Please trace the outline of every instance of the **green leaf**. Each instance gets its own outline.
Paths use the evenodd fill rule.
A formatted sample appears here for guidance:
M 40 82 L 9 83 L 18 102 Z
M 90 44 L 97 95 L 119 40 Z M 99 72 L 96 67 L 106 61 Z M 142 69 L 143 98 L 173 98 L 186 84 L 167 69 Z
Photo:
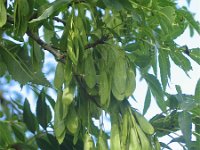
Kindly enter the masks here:
M 176 15 L 175 13 L 175 9 L 174 8 L 170 6 L 165 6 L 167 7 L 162 7 L 158 12 L 159 16 L 158 16 L 160 23 L 161 27 L 165 33 L 167 33 L 171 31 L 173 23 L 174 23 Z
M 48 124 L 51 120 L 52 116 L 51 117 L 51 112 L 49 106 L 46 104 L 45 97 L 44 89 L 43 88 L 38 97 L 36 108 L 36 114 L 38 122 L 45 130 L 47 128 Z
M 103 0 L 104 3 L 106 7 L 109 7 L 113 8 L 117 10 L 121 10 L 123 7 L 118 0 Z
M 15 124 L 11 124 L 12 129 L 14 133 L 17 138 L 18 139 L 23 142 L 25 141 L 25 130 L 23 126 L 19 124 L 13 123 Z
M 200 48 L 193 48 L 195 49 L 191 49 L 189 55 L 194 61 L 200 65 Z
M 89 51 L 87 58 L 85 60 L 85 66 L 84 70 L 85 74 L 85 81 L 88 87 L 92 89 L 95 85 L 96 83 L 96 73 L 95 64 L 92 54 L 93 53 Z
M 187 75 L 187 72 L 191 70 L 192 68 L 190 61 L 180 52 L 171 52 L 170 55 L 174 63 L 179 67 L 184 70 Z
M 143 114 L 144 116 L 149 108 L 151 101 L 151 92 L 149 88 L 148 88 L 145 99 L 144 103 Z
M 6 64 L 4 62 L 1 57 L 1 54 L 0 56 L 0 77 L 4 75 L 5 75 L 5 73 L 7 70 Z
M 167 19 L 170 23 L 171 24 L 173 24 L 175 20 L 176 15 L 175 10 L 174 8 L 170 6 L 165 6 L 167 7 L 163 7 L 161 8 L 159 13 L 162 14 L 163 17 Z
M 1 50 L 0 53 L 1 56 L 6 65 L 9 72 L 12 76 L 13 79 L 21 83 L 22 84 L 27 84 L 25 83 L 30 82 L 42 85 L 49 86 L 50 86 L 50 84 L 44 76 L 44 75 L 41 71 L 37 72 L 31 71 L 32 67 L 30 66 L 26 63 L 20 58 L 15 54 L 11 53 L 12 52 L 6 49 L 0 45 Z M 20 48 L 19 45 L 15 45 L 16 49 L 17 49 L 21 50 L 21 46 Z M 14 66 L 16 67 L 13 67 Z
M 191 99 L 187 98 L 186 100 L 180 103 L 180 109 L 186 111 L 192 111 L 194 108 L 195 110 L 195 108 L 197 105 L 193 99 Z
M 178 107 L 179 103 L 175 95 L 167 95 L 168 99 L 168 105 L 171 110 L 179 108 Z
M 178 120 L 180 128 L 183 134 L 183 136 L 185 140 L 188 147 L 190 147 L 191 142 L 192 128 L 192 118 L 191 114 L 185 111 L 183 111 L 179 113 Z
M 33 23 L 36 22 L 41 21 L 50 17 L 53 13 L 57 11 L 64 6 L 71 2 L 73 0 L 56 0 L 58 1 L 53 1 L 55 2 L 51 3 L 50 7 L 47 8 L 42 14 L 42 15 L 37 18 L 30 21 L 29 22 L 29 23 Z
M 15 4 L 14 7 L 14 27 L 15 33 L 22 36 L 23 35 L 24 35 L 27 30 L 28 22 L 29 9 L 29 5 L 27 0 L 20 0 L 19 2 L 19 0 L 14 3 Z
M 162 52 L 160 51 L 158 59 L 159 59 L 159 63 L 160 73 L 162 85 L 162 86 L 165 91 L 168 81 L 168 77 L 170 77 L 170 64 L 168 55 L 164 52 Z
M 0 45 L 1 50 L 0 53 L 3 59 L 7 66 L 9 73 L 12 75 L 13 79 L 17 80 L 18 81 L 22 84 L 24 84 L 28 82 L 29 81 L 33 80 L 33 78 L 30 73 L 30 72 L 27 71 L 22 65 L 20 61 L 16 59 L 12 53 L 4 48 Z M 14 66 L 16 67 L 13 67 Z
M 55 73 L 54 81 L 54 85 L 56 89 L 58 89 L 62 88 L 62 87 L 64 80 L 64 75 L 65 77 L 64 72 L 64 64 L 60 62 L 58 62 Z
M 46 97 L 52 108 L 56 107 L 55 106 L 55 101 L 50 95 L 46 94 Z
M 36 147 L 29 145 L 28 144 L 19 142 L 20 143 L 15 143 L 9 146 L 13 148 L 8 148 L 10 149 L 15 148 L 16 150 L 16 148 L 20 150 L 35 150 L 36 148 Z
M 156 99 L 156 101 L 161 110 L 164 111 L 166 110 L 166 104 L 165 104 L 163 91 L 159 81 L 158 80 L 155 76 L 151 74 L 147 74 L 146 76 L 145 74 L 145 78 L 152 93 Z
M 189 12 L 184 6 L 184 9 L 180 10 L 179 11 L 186 20 L 187 20 L 191 27 L 193 27 L 200 35 L 200 27 L 199 22 L 196 21 L 191 13 L 192 12 Z
M 0 28 L 4 25 L 6 24 L 7 18 L 7 13 L 4 3 L 4 1 L 2 0 L 0 2 Z
M 131 44 L 127 44 L 124 48 L 125 51 L 131 52 L 137 50 L 138 50 L 139 46 L 138 43 L 129 43 Z
M 65 124 L 63 117 L 63 111 L 62 96 L 62 91 L 58 91 L 56 105 L 55 103 L 54 112 L 54 130 L 57 141 L 58 139 L 58 141 L 60 145 L 63 141 L 64 140 L 66 131 Z
M 23 115 L 23 120 L 26 125 L 28 129 L 29 130 L 33 133 L 35 133 L 36 129 L 38 128 L 38 124 L 36 119 L 34 115 L 33 114 L 30 109 L 30 105 L 27 99 L 26 98 L 24 102 Z
M 200 79 L 199 79 L 196 85 L 194 98 L 196 98 L 194 99 L 200 103 Z
M 52 149 L 59 150 L 59 144 L 55 137 L 56 136 L 51 135 L 53 134 L 48 134 L 47 132 L 47 137 L 49 142 L 51 143 Z
M 7 123 L 0 121 L 0 134 L 1 132 L 0 137 L 0 142 L 1 146 L 6 146 L 12 143 L 13 143 L 13 139 L 12 134 L 10 128 L 10 127 Z
M 47 138 L 43 136 L 44 137 L 36 137 L 36 141 L 39 147 L 40 148 L 46 150 L 51 150 L 52 148 L 52 147 Z
M 42 51 L 39 45 L 40 44 L 38 44 L 34 41 L 29 41 L 32 42 L 32 46 L 31 53 L 32 63 L 34 71 L 36 71 L 36 72 L 40 70 L 42 68 L 44 59 L 44 51 Z

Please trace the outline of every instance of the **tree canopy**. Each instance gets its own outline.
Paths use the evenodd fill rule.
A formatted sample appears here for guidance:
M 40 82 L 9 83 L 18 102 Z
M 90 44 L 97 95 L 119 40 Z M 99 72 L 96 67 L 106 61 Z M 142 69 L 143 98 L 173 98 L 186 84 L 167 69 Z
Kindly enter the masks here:
M 175 142 L 185 149 L 197 150 L 200 146 L 200 79 L 198 80 L 193 96 L 183 93 L 180 86 L 176 85 L 177 94 L 168 93 L 166 89 L 169 83 L 172 73 L 170 69 L 172 62 L 183 70 L 187 76 L 192 67 L 191 59 L 200 65 L 200 48 L 189 49 L 186 45 L 179 45 L 174 41 L 189 27 L 191 36 L 196 32 L 200 35 L 200 24 L 194 18 L 192 13 L 185 7 L 180 7 L 175 0 L 71 0 L 58 0 L 54 1 L 42 0 L 0 0 L 0 78 L 4 81 L 0 88 L 0 149 L 33 150 L 38 149 L 51 150 L 78 149 L 91 150 L 95 149 L 102 150 L 158 150 L 163 148 L 171 149 L 170 144 Z M 134 91 L 137 86 L 136 76 L 138 76 L 148 84 L 148 91 L 141 91 L 141 94 L 146 95 L 143 112 L 139 112 L 136 107 L 131 105 L 129 101 L 137 101 L 140 105 L 141 101 L 134 98 Z M 30 97 L 24 98 L 16 93 L 14 98 L 5 95 L 6 91 L 10 90 L 12 80 L 17 82 L 22 88 L 27 88 L 27 92 L 34 93 L 35 109 L 31 106 Z M 162 113 L 157 114 L 148 121 L 144 116 L 149 108 L 151 100 L 155 100 Z M 55 67 L 43 64 L 48 58 L 45 51 L 51 54 L 57 62 Z M 160 137 L 169 136 L 172 140 L 168 143 L 159 142 Z M 54 79 L 47 80 L 53 73 Z M 52 98 L 55 91 L 57 99 Z M 48 72 L 43 73 L 46 67 Z

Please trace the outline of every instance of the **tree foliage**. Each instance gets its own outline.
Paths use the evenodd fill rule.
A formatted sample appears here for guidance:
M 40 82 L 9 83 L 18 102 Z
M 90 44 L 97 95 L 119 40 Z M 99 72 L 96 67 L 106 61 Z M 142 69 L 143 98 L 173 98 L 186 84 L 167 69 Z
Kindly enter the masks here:
M 0 112 L 0 149 L 50 149 L 54 150 L 71 149 L 84 149 L 139 150 L 159 149 L 164 148 L 170 149 L 170 143 L 178 142 L 185 149 L 198 149 L 200 145 L 200 79 L 197 83 L 194 96 L 182 93 L 180 86 L 176 86 L 177 94 L 171 94 L 166 91 L 171 75 L 170 65 L 172 61 L 187 74 L 192 68 L 191 59 L 200 64 L 200 48 L 188 49 L 186 45 L 179 45 L 174 41 L 189 27 L 192 36 L 196 32 L 200 35 L 200 27 L 199 22 L 195 21 L 191 12 L 185 7 L 179 7 L 175 0 L 58 0 L 51 2 L 47 0 L 18 0 L 12 1 L 0 0 L 0 57 L 0 76 L 8 84 L 13 80 L 17 81 L 22 88 L 29 85 L 29 89 L 34 93 L 36 107 L 33 113 L 29 98 L 16 97 L 16 99 L 8 100 L 4 96 L 3 90 L 0 96 L 1 103 Z M 140 76 L 148 85 L 144 106 L 143 115 L 134 107 L 129 102 L 134 100 L 133 93 L 136 87 L 136 76 Z M 55 70 L 50 70 L 55 74 L 54 81 L 48 81 L 46 77 L 50 74 L 43 74 L 44 59 L 48 59 L 43 51 L 45 50 L 52 54 L 58 63 Z M 149 109 L 151 99 L 155 100 L 162 113 L 156 115 L 148 121 L 143 116 Z M 170 136 L 172 141 L 165 143 L 159 142 L 159 137 Z M 49 89 L 57 91 L 57 98 L 53 99 Z M 106 128 L 109 123 L 111 127 L 111 131 Z M 145 95 L 145 90 L 140 92 Z M 181 130 L 181 134 L 176 132 Z

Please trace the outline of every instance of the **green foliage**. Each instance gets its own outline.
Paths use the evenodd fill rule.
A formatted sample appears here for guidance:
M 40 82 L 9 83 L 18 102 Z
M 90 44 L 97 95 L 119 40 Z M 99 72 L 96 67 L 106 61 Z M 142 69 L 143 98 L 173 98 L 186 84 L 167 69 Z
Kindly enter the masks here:
M 17 81 L 21 87 L 28 87 L 34 94 L 33 102 L 29 102 L 28 98 L 10 101 L 5 99 L 4 95 L 0 93 L 1 104 L 0 109 L 0 149 L 52 149 L 56 150 L 69 149 L 99 149 L 124 150 L 128 149 L 139 150 L 153 149 L 158 150 L 162 148 L 171 149 L 169 144 L 176 142 L 188 149 L 198 149 L 200 144 L 200 80 L 198 81 L 193 96 L 182 93 L 180 86 L 176 86 L 177 94 L 171 94 L 166 91 L 171 75 L 171 60 L 187 74 L 192 68 L 191 59 L 200 64 L 200 48 L 189 49 L 184 45 L 175 44 L 175 40 L 189 27 L 191 34 L 200 33 L 200 24 L 194 20 L 193 15 L 187 8 L 177 6 L 176 1 L 168 0 L 87 0 L 59 0 L 51 2 L 44 0 L 22 0 L 8 1 L 0 0 L 0 57 L 0 78 L 6 80 L 7 85 L 12 80 Z M 135 107 L 130 104 L 133 99 L 134 92 L 137 87 L 136 76 L 141 76 L 148 86 L 144 104 L 143 115 L 139 113 Z M 154 98 L 162 113 L 156 115 L 149 121 L 142 116 L 147 113 L 151 103 Z M 58 62 L 55 68 L 43 62 L 48 59 L 43 51 L 45 50 L 52 54 Z M 169 143 L 159 142 L 159 138 L 170 134 L 172 138 Z M 105 124 L 111 124 L 111 130 L 107 132 Z M 49 81 L 45 78 L 53 75 L 54 79 Z M 55 101 L 53 91 L 57 92 L 57 98 Z M 47 73 L 43 74 L 45 68 L 50 69 Z M 32 103 L 36 103 L 36 108 L 32 109 Z M 182 135 L 177 135 L 177 131 L 181 131 Z M 98 126 L 94 119 L 99 121 Z M 191 139 L 193 135 L 197 139 Z M 140 94 L 145 94 L 143 90 Z

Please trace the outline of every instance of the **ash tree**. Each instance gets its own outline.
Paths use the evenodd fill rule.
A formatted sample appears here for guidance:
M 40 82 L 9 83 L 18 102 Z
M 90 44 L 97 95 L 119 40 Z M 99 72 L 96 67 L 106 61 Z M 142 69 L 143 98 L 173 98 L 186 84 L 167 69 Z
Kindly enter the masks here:
M 195 21 L 191 12 L 185 7 L 180 7 L 175 0 L 64 0 L 49 1 L 45 0 L 0 0 L 0 74 L 1 80 L 0 91 L 0 149 L 33 150 L 38 149 L 51 150 L 78 149 L 91 150 L 95 149 L 104 150 L 108 149 L 115 150 L 148 150 L 171 149 L 170 144 L 175 142 L 185 149 L 197 150 L 200 146 L 200 80 L 198 81 L 193 96 L 182 93 L 180 85 L 176 86 L 177 94 L 172 94 L 166 91 L 172 73 L 170 67 L 172 62 L 179 67 L 187 74 L 192 68 L 191 59 L 200 65 L 200 48 L 189 49 L 186 45 L 178 45 L 175 41 L 186 29 L 190 29 L 191 36 L 196 32 L 200 35 L 200 27 L 199 22 Z M 143 112 L 139 112 L 136 107 L 129 103 L 134 100 L 134 91 L 136 87 L 136 75 L 147 83 L 148 90 L 140 91 L 140 94 L 146 95 Z M 11 90 L 13 80 L 23 88 L 27 88 L 29 92 L 34 94 L 33 98 L 15 93 L 14 97 L 5 96 L 6 91 Z M 144 116 L 149 108 L 151 100 L 156 102 L 162 113 L 157 114 L 148 121 Z M 55 60 L 56 69 L 49 65 L 44 65 L 48 52 Z M 160 142 L 160 138 L 165 136 L 171 139 L 168 143 Z M 47 80 L 47 76 L 54 75 L 54 80 Z M 136 100 L 138 104 L 144 105 L 140 100 Z M 36 107 L 32 107 L 31 98 Z M 46 67 L 49 72 L 43 72 Z M 54 98 L 54 92 L 58 95 Z

